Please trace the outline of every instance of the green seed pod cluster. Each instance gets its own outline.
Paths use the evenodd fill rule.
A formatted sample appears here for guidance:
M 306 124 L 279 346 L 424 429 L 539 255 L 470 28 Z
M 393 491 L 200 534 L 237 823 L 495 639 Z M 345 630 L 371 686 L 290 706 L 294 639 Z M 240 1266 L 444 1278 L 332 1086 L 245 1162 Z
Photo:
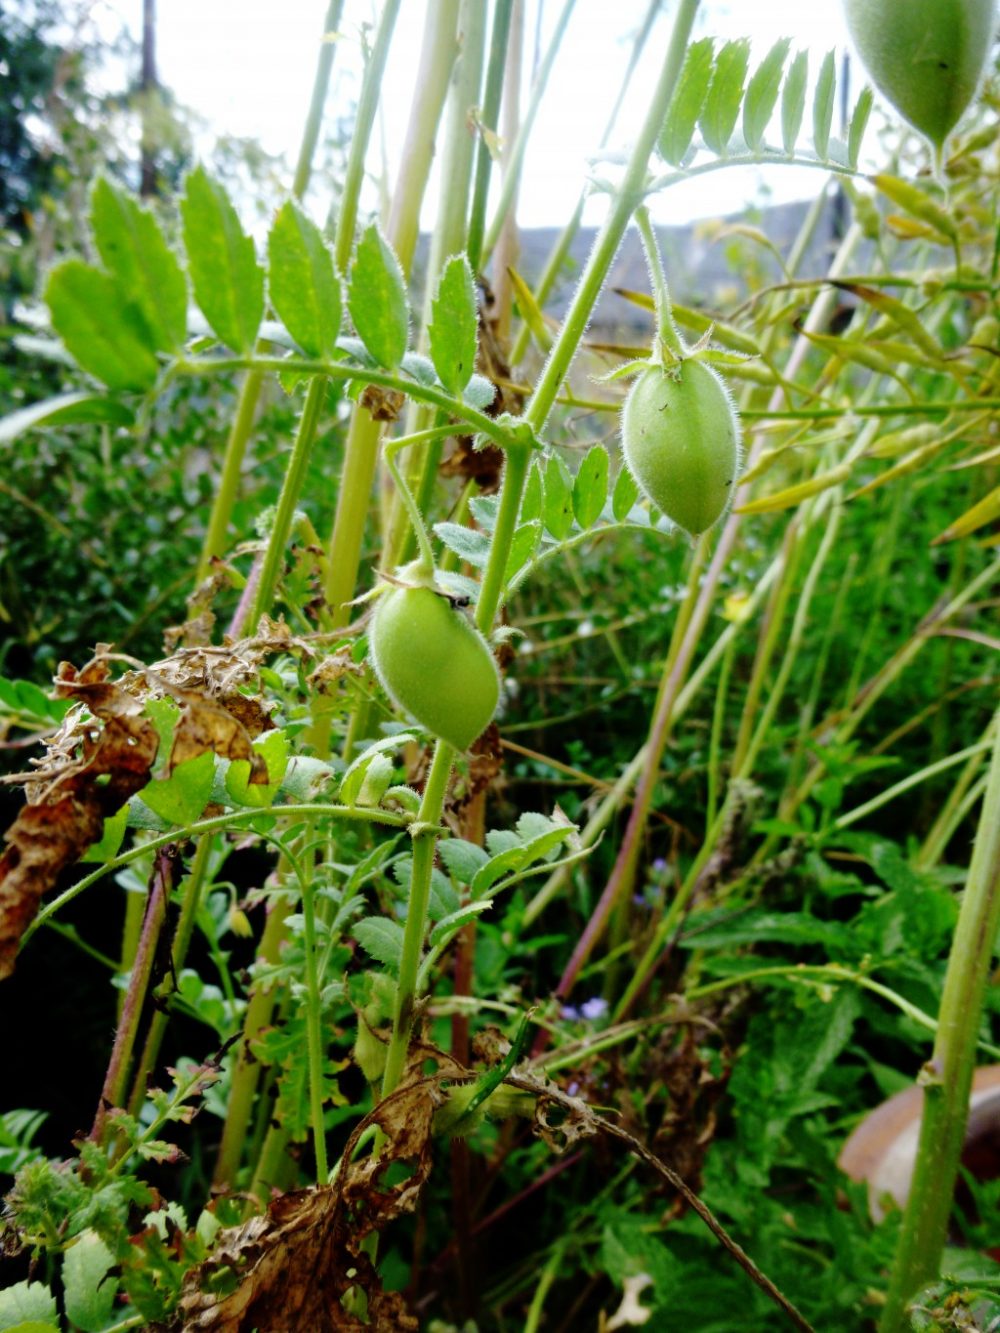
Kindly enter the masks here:
M 908 122 L 939 149 L 973 98 L 990 49 L 995 20 L 996 0 L 844 0 L 849 31 L 866 70 L 877 87 Z
M 734 404 L 720 376 L 702 360 L 686 359 L 668 368 L 652 365 L 637 378 L 626 399 L 622 419 L 622 440 L 625 463 L 652 504 L 693 537 L 710 529 L 728 508 L 740 465 L 739 429 Z
M 499 698 L 499 677 L 494 659 L 486 640 L 462 613 L 455 609 L 447 597 L 426 586 L 396 586 L 379 598 L 368 641 L 377 677 L 394 703 L 432 734 L 463 752 L 474 742 L 493 718 Z

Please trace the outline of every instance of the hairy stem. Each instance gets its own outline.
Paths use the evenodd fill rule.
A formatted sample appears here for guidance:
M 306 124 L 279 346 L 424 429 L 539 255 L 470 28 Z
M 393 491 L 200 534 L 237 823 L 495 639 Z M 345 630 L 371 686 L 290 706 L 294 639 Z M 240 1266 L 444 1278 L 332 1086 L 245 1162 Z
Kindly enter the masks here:
M 286 468 L 265 554 L 258 578 L 250 626 L 251 633 L 256 631 L 262 617 L 271 610 L 289 536 L 293 525 L 295 512 L 303 487 L 322 411 L 327 385 L 325 377 L 317 376 L 310 381 L 291 454 Z
M 168 845 L 159 850 L 154 861 L 140 939 L 130 976 L 125 1000 L 90 1137 L 96 1142 L 103 1140 L 108 1112 L 124 1105 L 129 1069 L 144 1006 L 153 972 L 158 944 L 178 866 L 176 851 Z
M 988 977 L 1000 921 L 1000 717 L 998 713 L 991 768 L 958 921 L 948 962 L 933 1053 L 921 1074 L 924 1096 L 919 1145 L 911 1184 L 879 1333 L 899 1333 L 909 1325 L 906 1304 L 922 1287 L 937 1278 L 965 1133 L 979 1030 Z

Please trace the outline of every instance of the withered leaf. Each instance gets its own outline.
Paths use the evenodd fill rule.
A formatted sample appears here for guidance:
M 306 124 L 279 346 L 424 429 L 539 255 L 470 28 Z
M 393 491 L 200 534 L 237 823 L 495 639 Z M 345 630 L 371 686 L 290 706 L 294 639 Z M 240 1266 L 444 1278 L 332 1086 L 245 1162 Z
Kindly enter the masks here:
M 267 783 L 268 777 L 266 765 L 261 755 L 253 749 L 248 728 L 222 703 L 185 691 L 182 709 L 175 728 L 168 768 L 168 774 L 181 764 L 210 750 L 223 757 L 232 760 L 248 760 L 251 765 L 250 783 Z
M 5 835 L 7 847 L 0 859 L 0 980 L 12 973 L 21 935 L 36 915 L 40 899 L 54 885 L 62 869 L 78 860 L 87 847 L 101 836 L 104 818 L 115 814 L 148 780 L 158 747 L 158 735 L 151 721 L 131 716 L 110 716 L 94 737 L 85 738 L 82 756 L 48 786 L 41 799 L 25 806 Z M 98 777 L 108 780 L 98 784 Z
M 341 1170 L 334 1185 L 287 1193 L 271 1203 L 266 1214 L 222 1234 L 210 1258 L 187 1274 L 180 1305 L 184 1330 L 197 1333 L 294 1333 L 338 1333 L 371 1328 L 416 1333 L 418 1326 L 400 1294 L 385 1292 L 362 1241 L 414 1207 L 431 1169 L 431 1136 L 434 1113 L 444 1100 L 437 1086 L 440 1075 L 404 1084 L 359 1123 L 346 1146 Z M 380 1153 L 351 1160 L 361 1134 L 371 1125 L 378 1125 L 386 1139 Z M 366 1297 L 367 1323 L 344 1308 L 343 1296 L 358 1288 Z M 211 1289 L 214 1278 L 225 1270 L 238 1277 L 238 1286 L 226 1296 Z M 385 1177 L 394 1164 L 406 1165 L 406 1177 L 390 1185 Z
M 391 422 L 396 420 L 405 401 L 404 395 L 396 390 L 370 384 L 365 386 L 358 400 L 369 412 L 373 420 L 378 421 Z

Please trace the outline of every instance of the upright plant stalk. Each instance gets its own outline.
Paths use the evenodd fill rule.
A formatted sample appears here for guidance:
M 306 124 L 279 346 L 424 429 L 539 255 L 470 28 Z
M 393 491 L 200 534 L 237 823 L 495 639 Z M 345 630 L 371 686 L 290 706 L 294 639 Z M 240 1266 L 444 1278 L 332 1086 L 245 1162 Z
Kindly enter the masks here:
M 761 621 L 757 647 L 731 761 L 734 773 L 743 767 L 760 712 L 760 701 L 765 679 L 776 651 L 793 591 L 796 570 L 801 549 L 799 538 L 799 524 L 797 514 L 789 521 L 783 537 L 781 554 L 782 568 L 772 590 Z
M 226 549 L 227 535 L 240 483 L 243 461 L 253 427 L 265 374 L 258 370 L 250 370 L 245 376 L 240 389 L 236 411 L 228 434 L 218 488 L 207 528 L 195 581 L 200 584 L 208 577 L 213 559 L 221 556 Z
M 334 39 L 340 24 L 344 0 L 330 0 L 326 14 L 311 99 L 293 179 L 292 192 L 294 197 L 300 199 L 304 196 L 310 179 L 315 151 L 318 140 L 333 63 L 335 43 Z
M 446 742 L 438 740 L 426 782 L 418 816 L 420 827 L 413 837 L 413 854 L 410 891 L 393 1016 L 393 1025 L 382 1083 L 382 1097 L 386 1097 L 397 1087 L 403 1072 L 412 1028 L 417 979 L 421 957 L 437 837 L 437 827 L 446 797 L 454 751 Z
M 366 66 L 338 216 L 335 240 L 335 263 L 339 273 L 345 273 L 350 260 L 366 157 L 398 11 L 400 0 L 387 0 L 381 16 L 375 42 Z M 295 512 L 310 461 L 327 387 L 327 379 L 315 375 L 310 381 L 292 452 L 287 465 L 256 593 L 250 628 L 255 629 L 262 615 L 270 611 Z
M 949 957 L 932 1058 L 922 1071 L 923 1111 L 915 1166 L 879 1333 L 899 1333 L 909 1325 L 906 1306 L 919 1289 L 936 1278 L 943 1249 L 964 1137 L 985 991 L 1000 921 L 1000 716 L 998 712 L 991 766 L 959 917 Z
M 249 628 L 251 634 L 255 633 L 262 616 L 271 610 L 289 536 L 292 529 L 296 507 L 304 484 L 321 415 L 328 382 L 323 376 L 314 376 L 310 381 L 292 450 L 285 472 L 266 550 L 258 579 Z
M 409 114 L 407 135 L 403 150 L 400 170 L 390 208 L 387 231 L 404 274 L 410 272 L 419 229 L 420 210 L 433 157 L 437 130 L 443 110 L 457 49 L 457 30 L 460 0 L 436 0 L 435 4 L 427 6 L 414 102 Z
M 234 1185 L 242 1154 L 261 1068 L 260 1064 L 250 1049 L 250 1041 L 271 1022 L 277 988 L 257 986 L 249 998 L 231 1075 L 231 1087 L 221 1141 L 213 1175 L 213 1186 Z M 280 948 L 286 933 L 285 922 L 290 909 L 284 896 L 279 896 L 270 908 L 258 949 L 258 958 L 266 964 L 275 965 L 278 961 Z
M 650 154 L 663 121 L 683 61 L 699 0 L 682 0 L 661 75 L 622 183 L 590 257 L 575 298 L 524 415 L 527 427 L 534 433 L 542 429 L 553 406 L 560 385 L 576 351 L 634 208 L 639 202 Z M 409 902 L 386 1069 L 381 1094 L 387 1097 L 399 1084 L 409 1043 L 436 843 L 453 759 L 452 747 L 439 740 L 431 765 L 414 834 L 414 854 Z M 507 458 L 496 522 L 476 609 L 476 627 L 489 634 L 500 603 L 506 567 L 532 454 L 532 443 L 513 434 L 507 445 Z
M 535 119 L 546 89 L 549 77 L 568 25 L 576 0 L 565 0 L 544 58 L 535 78 L 529 103 L 515 143 L 509 146 L 509 154 L 505 151 L 505 167 L 500 196 L 482 248 L 481 264 L 487 264 L 498 241 L 502 227 L 511 207 L 519 178 L 524 155 L 529 141 Z M 643 165 L 648 161 L 648 152 Z
M 184 887 L 184 896 L 171 950 L 171 984 L 175 985 L 186 960 L 204 890 L 213 840 L 211 835 L 205 835 L 199 840 Z M 146 1094 L 148 1080 L 155 1067 L 170 1014 L 167 1008 L 158 1006 L 154 1011 L 133 1082 L 128 1108 L 131 1114 L 138 1115 Z
M 497 0 L 490 40 L 490 52 L 480 122 L 481 130 L 491 134 L 496 130 L 503 87 L 504 66 L 514 0 Z M 476 153 L 472 204 L 469 221 L 467 249 L 470 264 L 475 274 L 480 268 L 487 202 L 492 163 L 492 154 L 485 133 L 481 133 Z
M 219 485 L 208 524 L 196 576 L 198 584 L 207 577 L 213 559 L 223 554 L 239 484 L 244 456 L 250 437 L 265 376 L 261 371 L 250 370 L 242 382 L 236 411 L 226 444 Z M 335 44 L 325 39 L 339 24 L 343 0 L 330 0 L 324 23 L 324 31 L 309 110 L 303 133 L 292 189 L 294 198 L 303 198 L 309 181 L 333 64 Z
M 387 228 L 387 238 L 394 249 L 401 242 L 397 253 L 405 276 L 409 273 L 432 150 L 457 49 L 456 34 L 459 0 L 441 0 L 441 4 L 429 7 L 420 70 L 428 69 L 433 78 L 416 89 L 407 146 L 413 139 L 416 151 L 410 160 L 404 155 Z M 375 476 L 381 425 L 359 406 L 353 411 L 346 441 L 333 527 L 330 535 L 324 593 L 333 627 L 340 627 L 348 622 L 348 603 L 354 595 L 371 492 Z
M 352 252 L 360 193 L 364 178 L 365 163 L 380 96 L 383 86 L 385 67 L 400 6 L 400 0 L 384 0 L 375 40 L 365 70 L 338 213 L 334 250 L 336 266 L 339 272 L 346 274 Z
M 426 353 L 436 279 L 447 259 L 466 247 L 468 202 L 471 184 L 474 141 L 470 131 L 470 115 L 479 100 L 486 33 L 486 7 L 477 0 L 463 0 L 459 22 L 460 54 L 455 66 L 447 109 L 445 141 L 441 167 L 441 188 L 437 219 L 431 241 L 418 350 Z M 408 525 L 401 503 L 402 493 L 396 491 L 390 511 L 383 548 L 382 570 L 389 569 L 411 557 L 415 530 Z M 417 508 L 426 513 L 437 475 L 442 444 L 435 440 L 426 451 L 422 460 L 404 457 L 401 465 L 417 492 Z M 405 434 L 419 433 L 441 417 L 439 412 L 411 401 L 407 409 Z
M 493 321 L 502 346 L 509 340 L 513 303 L 513 281 L 510 270 L 516 268 L 518 256 L 518 238 L 517 209 L 522 161 L 515 158 L 521 121 L 521 96 L 525 41 L 525 27 L 524 0 L 519 0 L 514 14 L 504 73 L 504 87 L 501 126 L 501 195 L 507 192 L 508 198 L 492 254 Z
M 556 241 L 548 257 L 533 294 L 538 305 L 542 307 L 549 295 L 562 268 L 581 223 L 588 192 L 586 186 L 581 192 L 571 216 Z M 635 69 L 656 17 L 662 8 L 661 0 L 650 0 L 644 20 L 636 36 L 617 96 L 599 143 L 603 148 L 610 139 Z M 511 365 L 518 365 L 525 352 L 530 334 L 528 322 L 524 320 L 511 351 Z
M 967 811 L 966 803 L 972 790 L 982 782 L 980 771 L 983 766 L 983 756 L 978 754 L 970 757 L 959 778 L 952 787 L 934 822 L 927 834 L 915 859 L 915 864 L 918 868 L 926 870 L 937 864 L 961 819 Z
M 292 452 L 290 456 L 254 598 L 251 626 L 255 630 L 262 616 L 270 610 L 321 417 L 328 381 L 324 375 L 314 375 L 310 381 Z M 346 272 L 353 244 L 364 166 L 400 0 L 386 0 L 365 72 L 335 233 L 335 265 L 340 272 Z M 318 1180 L 325 1180 L 326 1162 L 322 1107 L 322 1048 L 315 988 L 315 939 L 306 939 L 307 1003 L 307 1036 L 310 1067 L 310 1097 Z M 238 1063 L 231 1105 L 215 1174 L 225 1177 L 237 1169 L 242 1144 L 237 1141 L 248 1123 L 258 1079 L 257 1067 L 244 1060 Z M 244 1053 L 259 1029 L 260 1010 L 269 1015 L 273 1001 L 267 996 L 256 1009 L 249 1006 L 244 1021 L 242 1040 Z M 311 883 L 301 876 L 306 933 L 314 935 Z M 271 947 L 278 949 L 286 915 L 281 913 L 268 920 L 278 934 Z M 282 1140 L 276 1151 L 284 1147 L 283 1133 L 279 1128 L 273 1138 Z

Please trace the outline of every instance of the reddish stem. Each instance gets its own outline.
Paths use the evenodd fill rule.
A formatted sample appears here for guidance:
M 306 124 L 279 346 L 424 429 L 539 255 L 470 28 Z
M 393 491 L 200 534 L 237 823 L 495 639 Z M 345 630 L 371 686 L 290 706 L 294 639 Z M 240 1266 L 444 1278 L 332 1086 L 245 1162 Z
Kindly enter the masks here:
M 168 900 L 182 863 L 176 848 L 171 845 L 160 850 L 155 857 L 141 932 L 118 1027 L 90 1137 L 95 1142 L 101 1141 L 108 1112 L 113 1108 L 123 1106 L 128 1073 L 143 1008 L 152 975 Z

